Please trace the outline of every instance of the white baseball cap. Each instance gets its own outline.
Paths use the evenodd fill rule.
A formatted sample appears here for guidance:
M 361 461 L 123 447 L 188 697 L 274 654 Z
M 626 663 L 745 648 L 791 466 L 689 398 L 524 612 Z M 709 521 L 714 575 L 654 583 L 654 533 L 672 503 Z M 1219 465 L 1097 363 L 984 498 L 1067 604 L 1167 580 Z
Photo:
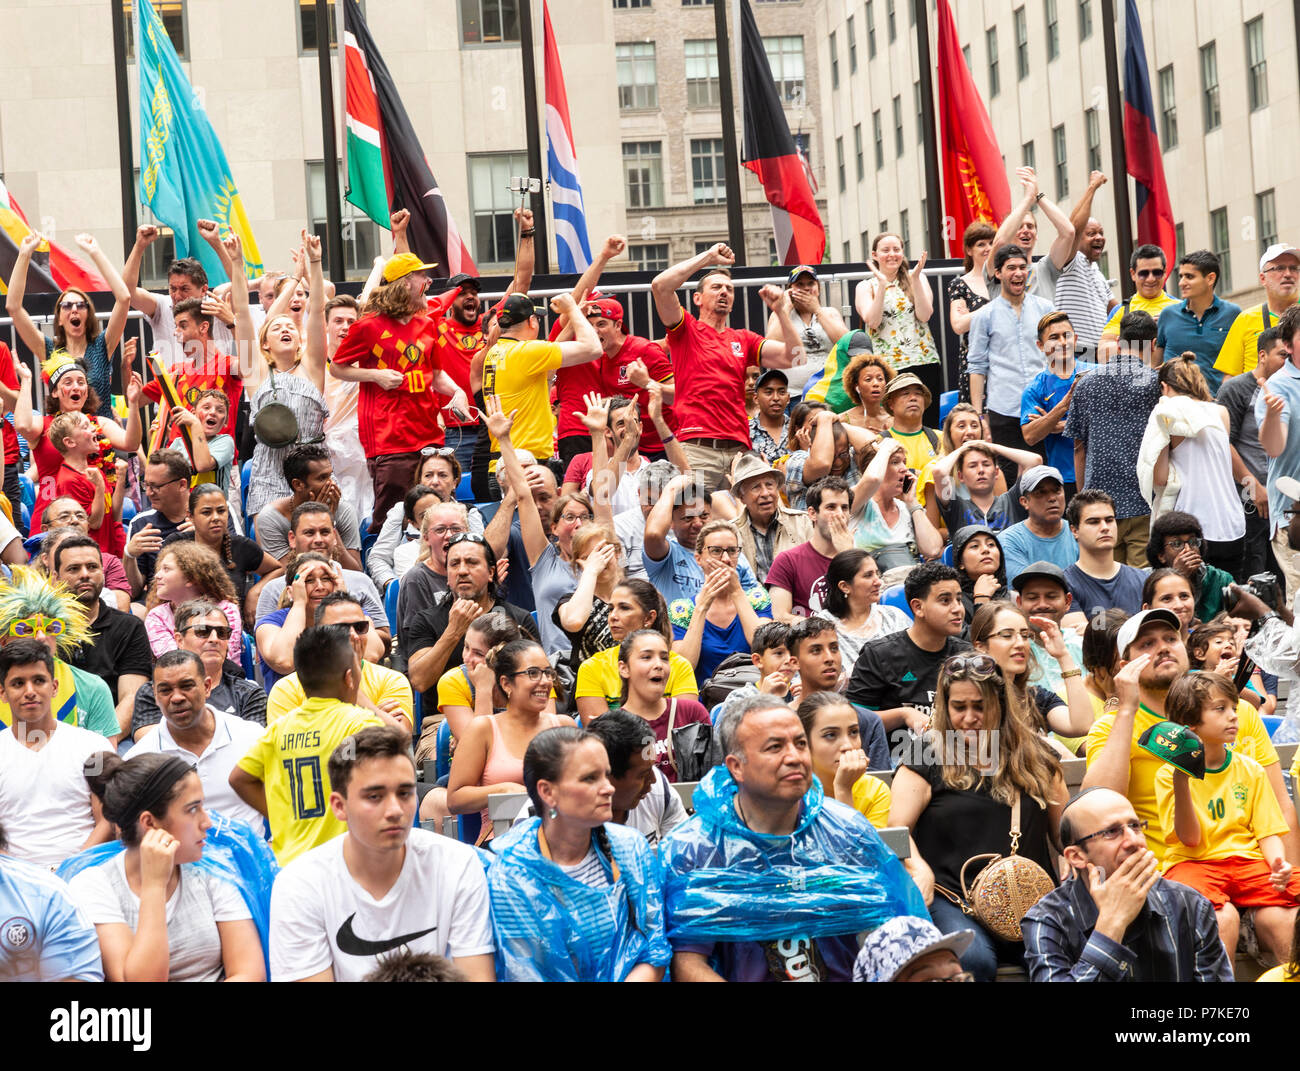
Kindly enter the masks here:
M 1127 658 L 1127 649 L 1137 638 L 1142 628 L 1148 623 L 1159 623 L 1167 625 L 1177 631 L 1182 627 L 1174 612 L 1164 608 L 1151 608 L 1134 615 L 1124 622 L 1116 637 L 1117 652 L 1121 658 Z
M 1277 243 L 1269 247 L 1261 257 L 1258 270 L 1262 273 L 1271 262 L 1285 255 L 1290 254 L 1300 258 L 1300 248 L 1290 246 L 1284 243 Z

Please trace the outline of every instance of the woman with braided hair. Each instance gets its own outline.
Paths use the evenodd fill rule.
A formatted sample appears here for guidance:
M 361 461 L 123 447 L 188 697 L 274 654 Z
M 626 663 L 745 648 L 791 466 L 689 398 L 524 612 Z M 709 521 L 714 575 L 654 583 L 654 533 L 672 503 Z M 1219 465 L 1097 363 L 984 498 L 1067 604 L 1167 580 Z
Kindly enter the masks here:
M 515 981 L 660 981 L 672 954 L 665 933 L 661 881 L 654 853 L 640 831 L 612 823 L 613 787 L 606 748 L 597 736 L 575 727 L 558 727 L 537 734 L 524 756 L 524 784 L 537 816 L 517 824 L 491 844 L 496 857 L 488 872 L 499 979 Z
M 87 759 L 85 777 L 109 821 L 117 827 L 125 850 L 100 865 L 90 866 L 73 876 L 68 884 L 73 899 L 96 927 L 107 981 L 265 981 L 261 941 L 250 910 L 234 885 L 193 866 L 203 855 L 206 834 L 212 823 L 205 809 L 203 788 L 195 768 L 177 756 L 151 753 L 125 760 L 110 754 Z
M 159 552 L 155 568 L 154 581 L 147 600 L 146 629 L 155 658 L 176 647 L 174 609 L 191 599 L 204 598 L 218 604 L 230 623 L 228 658 L 238 664 L 242 655 L 241 619 L 234 588 L 222 562 L 213 550 L 193 542 L 172 542 Z

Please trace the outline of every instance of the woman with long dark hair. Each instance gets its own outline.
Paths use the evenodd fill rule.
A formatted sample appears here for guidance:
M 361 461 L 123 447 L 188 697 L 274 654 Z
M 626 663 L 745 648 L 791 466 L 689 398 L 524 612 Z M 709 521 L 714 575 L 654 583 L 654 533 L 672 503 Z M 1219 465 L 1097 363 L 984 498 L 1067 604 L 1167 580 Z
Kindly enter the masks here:
M 953 564 L 959 574 L 967 622 L 971 621 L 980 605 L 1009 599 L 1003 550 L 996 533 L 982 525 L 968 525 L 958 530 L 952 537 Z
M 835 621 L 843 665 L 850 672 L 866 642 L 908 628 L 911 618 L 897 607 L 882 605 L 879 600 L 882 588 L 881 571 L 874 557 L 863 548 L 851 548 L 835 555 L 828 568 L 823 606 L 816 615 Z
M 537 816 L 517 824 L 491 846 L 496 858 L 488 871 L 499 978 L 512 981 L 660 981 L 673 954 L 666 938 L 659 870 L 646 838 L 639 831 L 612 823 L 614 787 L 610 780 L 608 756 L 599 738 L 571 726 L 547 730 L 531 740 L 523 761 L 523 780 Z

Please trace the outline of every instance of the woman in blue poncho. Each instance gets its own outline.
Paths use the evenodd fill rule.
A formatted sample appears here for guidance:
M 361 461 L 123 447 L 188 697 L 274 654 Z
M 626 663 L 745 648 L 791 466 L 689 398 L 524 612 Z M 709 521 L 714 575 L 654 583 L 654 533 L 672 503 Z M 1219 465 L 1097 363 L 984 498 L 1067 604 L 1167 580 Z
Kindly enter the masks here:
M 612 824 L 612 787 L 606 750 L 598 738 L 578 728 L 558 727 L 537 734 L 524 757 L 524 783 L 537 814 L 491 842 L 496 857 L 488 872 L 499 979 L 515 981 L 659 981 L 672 953 L 665 936 L 660 875 L 657 860 L 643 835 L 630 828 Z

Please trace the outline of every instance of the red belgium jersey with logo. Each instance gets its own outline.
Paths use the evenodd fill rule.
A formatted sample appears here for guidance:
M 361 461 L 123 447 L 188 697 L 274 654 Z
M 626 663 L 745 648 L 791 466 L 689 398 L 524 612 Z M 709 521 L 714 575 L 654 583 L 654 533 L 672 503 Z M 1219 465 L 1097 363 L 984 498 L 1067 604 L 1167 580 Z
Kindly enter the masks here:
M 332 360 L 337 364 L 355 364 L 361 368 L 397 370 L 404 376 L 399 387 L 387 391 L 375 383 L 361 382 L 358 397 L 358 420 L 361 443 L 368 457 L 411 452 L 444 442 L 443 428 L 439 423 L 439 398 L 431 383 L 442 368 L 436 352 L 434 321 L 421 314 L 404 323 L 376 313 L 355 321 Z

